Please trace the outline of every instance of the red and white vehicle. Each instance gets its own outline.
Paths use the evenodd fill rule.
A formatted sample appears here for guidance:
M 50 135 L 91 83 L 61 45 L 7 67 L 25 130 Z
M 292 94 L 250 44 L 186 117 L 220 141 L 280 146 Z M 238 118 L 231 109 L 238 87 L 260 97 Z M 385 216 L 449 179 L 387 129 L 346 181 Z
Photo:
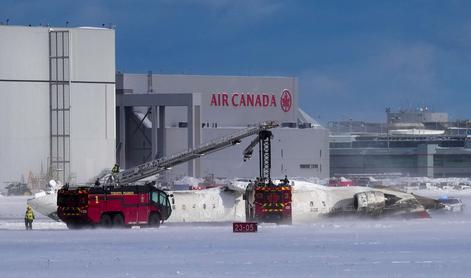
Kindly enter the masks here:
M 344 187 L 353 186 L 354 184 L 355 183 L 351 180 L 343 177 L 335 178 L 336 177 L 329 179 L 329 186 L 334 187 Z
M 59 218 L 66 223 L 69 228 L 75 228 L 99 226 L 107 228 L 116 227 L 122 227 L 135 225 L 157 227 L 164 221 L 168 219 L 172 211 L 169 199 L 169 195 L 151 185 L 129 185 L 127 186 L 80 187 L 71 189 L 67 188 L 60 189 L 58 192 L 57 203 L 58 207 L 57 212 Z
M 278 184 L 258 182 L 250 184 L 247 188 L 244 197 L 246 201 L 246 221 L 270 222 L 280 224 L 292 224 L 292 189 L 290 185 L 285 183 Z

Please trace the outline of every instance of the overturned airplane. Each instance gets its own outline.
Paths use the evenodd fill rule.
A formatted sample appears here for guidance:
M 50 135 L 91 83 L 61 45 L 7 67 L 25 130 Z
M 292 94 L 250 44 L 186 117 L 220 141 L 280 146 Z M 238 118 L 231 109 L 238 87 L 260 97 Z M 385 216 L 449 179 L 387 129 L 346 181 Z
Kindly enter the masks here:
M 440 209 L 441 205 L 435 200 L 414 195 L 386 187 L 376 188 L 355 186 L 343 187 L 330 187 L 299 180 L 295 180 L 290 182 L 292 187 L 292 213 L 293 223 L 303 223 L 316 221 L 323 217 L 343 216 L 348 215 L 363 217 L 375 217 L 386 216 L 411 218 L 428 217 L 427 209 Z M 166 222 L 221 222 L 246 221 L 246 206 L 244 195 L 246 188 L 250 182 L 246 180 L 231 180 L 226 186 L 200 190 L 189 190 L 169 191 L 174 197 L 172 201 L 172 214 Z M 57 195 L 55 191 L 38 194 L 28 202 L 35 210 L 57 221 Z

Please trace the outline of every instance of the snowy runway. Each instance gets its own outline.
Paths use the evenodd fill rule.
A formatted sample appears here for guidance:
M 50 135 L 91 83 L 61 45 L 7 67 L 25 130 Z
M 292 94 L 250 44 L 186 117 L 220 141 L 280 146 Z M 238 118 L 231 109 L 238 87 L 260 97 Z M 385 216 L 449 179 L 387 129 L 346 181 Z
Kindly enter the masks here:
M 285 226 L 261 225 L 258 234 L 233 234 L 231 225 L 213 226 L 194 226 L 188 225 L 164 226 L 159 229 L 104 230 L 100 229 L 71 231 L 65 230 L 61 223 L 43 221 L 43 230 L 24 231 L 4 229 L 0 231 L 0 277 L 199 277 L 391 277 L 468 277 L 471 270 L 471 221 L 468 217 L 450 218 L 439 217 L 434 219 L 398 220 L 357 220 L 347 219 L 323 221 L 315 224 Z

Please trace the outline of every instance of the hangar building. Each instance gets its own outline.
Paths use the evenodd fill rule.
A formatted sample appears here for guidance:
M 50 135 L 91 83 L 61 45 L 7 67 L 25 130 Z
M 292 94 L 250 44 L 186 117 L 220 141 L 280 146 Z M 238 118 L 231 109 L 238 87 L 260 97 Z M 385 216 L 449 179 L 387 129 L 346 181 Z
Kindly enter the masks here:
M 0 26 L 0 184 L 11 181 L 18 181 L 22 176 L 26 178 L 32 173 L 37 175 L 50 169 L 56 177 L 63 181 L 84 182 L 98 173 L 96 169 L 109 168 L 115 160 L 115 30 L 100 28 L 68 28 Z
M 273 130 L 274 138 L 272 145 L 272 175 L 277 178 L 286 175 L 293 177 L 329 177 L 329 167 L 328 130 L 321 126 L 298 107 L 297 78 L 288 77 L 207 76 L 199 75 L 175 75 L 118 73 L 117 78 L 118 134 L 117 138 L 119 163 L 127 168 L 149 160 L 181 151 L 229 134 L 246 127 L 268 120 L 278 121 L 282 127 Z M 185 175 L 198 176 L 214 175 L 222 177 L 256 177 L 258 173 L 258 158 L 256 154 L 250 162 L 243 162 L 242 152 L 250 140 L 239 145 L 198 159 L 191 163 L 177 167 L 168 172 L 174 177 Z M 141 98 L 143 102 L 132 100 Z M 152 148 L 153 144 L 162 148 Z

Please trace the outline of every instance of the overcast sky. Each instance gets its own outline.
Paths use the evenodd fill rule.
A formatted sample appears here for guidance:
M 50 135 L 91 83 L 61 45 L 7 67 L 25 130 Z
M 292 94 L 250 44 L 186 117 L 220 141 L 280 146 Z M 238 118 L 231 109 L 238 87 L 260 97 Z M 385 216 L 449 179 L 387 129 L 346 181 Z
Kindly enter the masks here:
M 116 26 L 116 53 L 117 69 L 124 72 L 146 73 L 149 69 L 157 73 L 213 74 L 220 75 L 270 75 L 299 77 L 300 106 L 313 117 L 324 123 L 334 120 L 356 120 L 385 121 L 385 106 L 394 109 L 427 106 L 436 111 L 448 112 L 452 118 L 471 118 L 471 1 L 438 0 L 408 1 L 292 1 L 270 0 L 177 0 L 52 1 L 2 0 L 0 11 L 0 22 L 5 23 L 8 17 L 10 25 L 47 24 L 64 27 L 67 20 L 70 26 Z

